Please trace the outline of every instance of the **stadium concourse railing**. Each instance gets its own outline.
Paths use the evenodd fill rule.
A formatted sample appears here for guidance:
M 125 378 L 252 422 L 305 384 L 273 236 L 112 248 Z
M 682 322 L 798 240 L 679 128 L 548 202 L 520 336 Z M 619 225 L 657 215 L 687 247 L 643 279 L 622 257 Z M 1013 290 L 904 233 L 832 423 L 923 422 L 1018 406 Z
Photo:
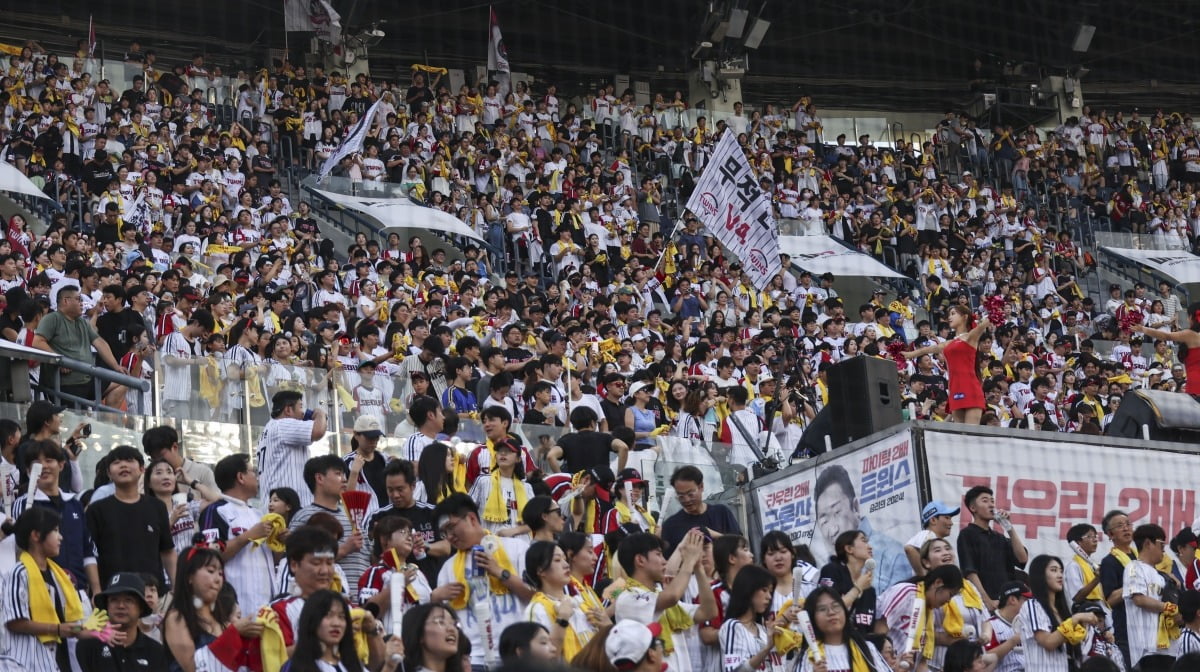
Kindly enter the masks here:
M 243 378 L 230 376 L 222 361 L 211 355 L 180 367 L 191 382 L 184 399 L 171 399 L 164 385 L 167 364 L 154 355 L 146 359 L 147 377 L 138 380 L 82 362 L 0 340 L 0 406 L 0 416 L 23 424 L 31 400 L 46 398 L 68 408 L 62 423 L 64 434 L 83 423 L 91 426 L 79 458 L 88 482 L 99 459 L 116 445 L 141 445 L 141 434 L 151 427 L 165 424 L 177 428 L 186 456 L 211 465 L 228 454 L 245 453 L 257 460 L 256 447 L 268 417 L 269 398 L 277 391 L 288 389 L 303 392 L 306 408 L 326 410 L 328 434 L 310 447 L 311 454 L 347 454 L 352 448 L 352 427 L 360 412 L 351 387 L 341 369 L 328 370 L 295 364 L 268 363 Z M 728 461 L 729 444 L 697 442 L 660 435 L 629 452 L 627 466 L 639 469 L 655 486 L 648 495 L 652 509 L 668 516 L 678 507 L 668 483 L 671 473 L 682 465 L 698 466 L 704 475 L 706 497 L 723 500 L 742 516 L 741 500 L 744 484 Z M 57 390 L 58 370 L 63 366 L 93 375 L 102 388 L 111 383 L 126 387 L 122 409 L 85 401 Z M 379 389 L 387 391 L 382 416 L 386 432 L 379 449 L 388 454 L 398 455 L 405 438 L 416 431 L 407 416 L 407 406 L 392 397 L 395 380 L 382 374 L 376 378 Z M 543 473 L 556 472 L 546 453 L 570 429 L 548 425 L 516 424 L 510 429 L 528 447 Z M 476 413 L 461 413 L 450 443 L 463 459 L 485 436 Z

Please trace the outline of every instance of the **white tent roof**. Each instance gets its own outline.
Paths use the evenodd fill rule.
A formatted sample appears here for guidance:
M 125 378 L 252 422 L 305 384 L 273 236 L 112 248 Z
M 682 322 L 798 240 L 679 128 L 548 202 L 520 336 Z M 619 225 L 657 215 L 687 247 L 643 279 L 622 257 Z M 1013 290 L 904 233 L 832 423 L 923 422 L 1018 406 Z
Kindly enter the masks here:
M 779 236 L 780 252 L 790 255 L 792 264 L 815 275 L 819 275 L 828 272 L 836 277 L 849 276 L 888 277 L 902 278 L 907 277 L 878 261 L 870 256 L 847 247 L 832 237 L 826 236 Z
M 1104 247 L 1100 249 L 1107 254 L 1150 268 L 1160 274 L 1172 279 L 1178 284 L 1200 283 L 1200 257 L 1185 250 L 1158 250 Z
M 341 206 L 370 216 L 378 220 L 385 229 L 408 229 L 432 231 L 441 231 L 450 235 L 460 236 L 482 241 L 482 238 L 469 227 L 456 218 L 439 210 L 419 205 L 406 198 L 370 198 L 342 194 L 314 188 L 313 191 Z
M 0 161 L 0 191 L 11 192 L 53 200 L 50 196 L 41 191 L 34 183 L 14 166 L 4 161 Z

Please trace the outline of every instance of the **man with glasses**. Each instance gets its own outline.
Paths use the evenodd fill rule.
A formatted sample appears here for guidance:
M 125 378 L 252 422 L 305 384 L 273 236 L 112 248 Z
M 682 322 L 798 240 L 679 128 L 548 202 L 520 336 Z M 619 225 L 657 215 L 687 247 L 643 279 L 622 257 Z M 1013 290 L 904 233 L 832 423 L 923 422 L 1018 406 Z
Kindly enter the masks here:
M 438 572 L 446 558 L 452 551 L 449 543 L 443 539 L 438 529 L 433 505 L 417 500 L 414 495 L 414 487 L 418 483 L 414 464 L 406 460 L 394 459 L 388 462 L 384 470 L 385 489 L 389 503 L 379 509 L 371 519 L 367 530 L 372 530 L 379 521 L 388 516 L 402 516 L 410 522 L 414 533 L 413 553 L 407 561 L 416 563 L 431 585 L 435 585 Z
M 430 598 L 432 602 L 449 601 L 471 642 L 470 662 L 473 672 L 483 672 L 489 649 L 495 650 L 506 627 L 522 620 L 525 607 L 534 592 L 523 580 L 528 543 L 519 538 L 500 538 L 488 532 L 482 524 L 476 504 L 468 495 L 457 493 L 441 501 L 435 509 L 438 529 L 455 551 L 439 572 L 435 588 Z M 471 604 L 478 599 L 490 600 L 492 622 L 490 629 L 477 622 Z M 489 588 L 487 596 L 471 595 L 473 576 L 486 574 Z
M 625 426 L 625 415 L 626 407 L 621 401 L 627 387 L 627 382 L 623 375 L 616 373 L 611 373 L 603 380 L 605 395 L 599 402 L 607 422 L 608 432 Z
M 1113 629 L 1116 643 L 1124 655 L 1126 669 L 1130 668 L 1130 651 L 1126 620 L 1126 607 L 1124 597 L 1125 568 L 1138 558 L 1138 551 L 1133 544 L 1133 528 L 1126 512 L 1119 510 L 1111 510 L 1102 519 L 1102 529 L 1111 541 L 1113 546 L 1109 553 L 1101 561 L 1099 569 L 1102 593 L 1105 601 L 1111 610 Z
M 1157 570 L 1156 566 L 1164 558 L 1167 536 L 1163 528 L 1154 524 L 1139 525 L 1133 532 L 1132 539 L 1138 550 L 1138 558 L 1125 567 L 1123 599 L 1125 608 L 1129 660 L 1140 669 L 1165 669 L 1158 665 L 1151 666 L 1151 661 L 1162 661 L 1168 666 L 1176 656 L 1180 622 L 1178 604 L 1172 602 L 1166 591 L 1168 577 Z M 1167 637 L 1160 637 L 1160 632 L 1166 633 Z
M 690 530 L 700 528 L 710 537 L 715 538 L 727 534 L 743 534 L 731 509 L 724 505 L 715 503 L 711 504 L 704 502 L 704 491 L 703 474 L 697 467 L 689 465 L 677 468 L 672 475 L 670 482 L 681 509 L 667 518 L 662 527 L 662 539 L 672 551 L 683 539 Z
M 93 362 L 92 350 L 93 346 L 102 361 L 111 370 L 124 374 L 129 373 L 117 360 L 108 344 L 88 321 L 82 318 L 83 309 L 78 286 L 64 285 L 57 291 L 58 309 L 44 316 L 38 325 L 32 345 L 36 348 L 86 362 Z M 61 391 L 86 400 L 96 400 L 96 390 L 90 374 L 63 368 L 61 376 Z

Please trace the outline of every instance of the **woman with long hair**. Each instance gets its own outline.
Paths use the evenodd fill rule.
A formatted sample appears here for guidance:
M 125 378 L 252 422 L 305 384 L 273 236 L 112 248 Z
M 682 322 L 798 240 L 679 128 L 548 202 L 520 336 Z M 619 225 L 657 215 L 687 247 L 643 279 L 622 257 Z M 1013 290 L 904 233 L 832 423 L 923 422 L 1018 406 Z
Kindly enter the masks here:
M 772 602 L 773 613 L 778 613 L 788 601 L 794 598 L 793 568 L 804 567 L 804 579 L 801 588 L 801 596 L 807 596 L 818 584 L 820 574 L 807 547 L 793 545 L 786 532 L 775 530 L 765 534 L 760 542 L 759 556 L 762 565 L 768 571 L 775 581 L 775 589 Z
M 358 656 L 355 644 L 355 634 L 348 603 L 342 595 L 330 590 L 319 590 L 308 597 L 301 612 L 295 634 L 295 648 L 285 668 L 289 672 L 362 672 L 366 669 Z M 369 631 L 374 628 L 374 620 L 368 612 L 363 618 L 362 628 Z M 394 643 L 390 652 L 399 653 L 400 649 L 398 643 Z
M 401 637 L 404 651 L 403 669 L 415 672 L 425 671 L 434 672 L 458 672 L 464 669 L 459 643 L 466 636 L 460 631 L 455 612 L 442 603 L 420 604 L 404 614 Z
M 587 631 L 576 627 L 576 633 L 584 645 L 600 631 L 612 624 L 611 614 L 605 607 L 600 595 L 596 593 L 591 584 L 598 558 L 590 536 L 579 532 L 570 531 L 559 535 L 558 544 L 563 552 L 569 568 L 569 576 L 566 590 L 569 595 L 576 599 L 590 626 Z
M 839 592 L 846 608 L 850 611 L 854 627 L 864 633 L 871 632 L 876 604 L 876 592 L 873 587 L 874 573 L 867 568 L 866 562 L 873 557 L 873 550 L 865 533 L 860 530 L 849 530 L 839 534 L 835 541 L 835 554 L 826 565 L 822 567 L 820 576 L 823 584 L 829 585 Z
M 728 672 L 745 669 L 754 670 L 772 670 L 782 665 L 781 656 L 775 652 L 775 616 L 771 608 L 772 598 L 775 588 L 775 580 L 767 570 L 755 565 L 748 565 L 739 571 L 731 588 L 729 603 L 725 610 L 724 621 L 720 627 L 718 640 L 724 662 L 724 669 Z
M 812 625 L 816 641 L 806 642 L 807 648 L 803 655 L 800 672 L 814 672 L 818 670 L 853 670 L 857 672 L 885 672 L 890 669 L 876 648 L 851 624 L 845 604 L 837 590 L 827 586 L 821 586 L 814 590 L 807 599 L 804 608 Z M 911 663 L 912 657 L 909 653 L 905 659 Z
M 705 432 L 704 410 L 703 403 L 705 394 L 701 386 L 697 385 L 688 387 L 683 381 L 674 381 L 669 389 L 669 397 L 668 404 L 675 402 L 679 404 L 678 413 L 671 434 L 674 437 L 687 439 L 693 442 L 702 442 L 709 433 Z M 677 394 L 681 389 L 683 395 L 681 399 Z
M 163 636 L 167 651 L 170 672 L 196 672 L 196 651 L 211 644 L 228 628 L 233 627 L 244 637 L 259 638 L 264 626 L 251 618 L 234 618 L 237 609 L 236 598 L 224 580 L 224 562 L 219 550 L 200 545 L 195 545 L 179 555 L 171 609 L 167 612 L 163 625 Z
M 552 542 L 538 541 L 530 545 L 525 555 L 525 582 L 534 588 L 535 592 L 526 608 L 525 619 L 543 626 L 549 635 L 551 658 L 571 660 L 583 646 L 576 629 L 576 623 L 586 631 L 590 631 L 586 617 L 576 607 L 575 600 L 565 592 L 570 580 L 570 568 L 563 550 Z
M 1078 646 L 1086 636 L 1086 627 L 1096 625 L 1099 621 L 1094 614 L 1086 612 L 1072 615 L 1064 590 L 1064 574 L 1062 561 L 1055 556 L 1039 555 L 1030 562 L 1028 576 L 1033 598 L 1026 601 L 1019 613 L 1020 626 L 1018 630 L 1021 634 L 1027 669 L 1043 672 L 1065 672 L 1071 668 L 1071 660 L 1078 657 Z
M 417 476 L 418 480 L 413 489 L 413 499 L 435 505 L 448 496 L 460 491 L 455 482 L 455 469 L 459 459 L 453 448 L 443 442 L 434 442 L 424 448 L 417 463 Z
M 905 353 L 905 357 L 913 360 L 925 354 L 943 353 L 948 368 L 949 403 L 948 407 L 955 421 L 969 425 L 978 425 L 986 404 L 976 364 L 977 347 L 981 336 L 990 325 L 986 316 L 976 322 L 968 306 L 955 304 L 948 310 L 948 321 L 956 336 L 946 341 Z
M 1200 400 L 1200 302 L 1194 302 L 1188 306 L 1189 327 L 1185 330 L 1175 331 L 1166 331 L 1149 328 L 1139 324 L 1132 325 L 1132 330 L 1158 340 L 1172 341 L 1178 344 L 1178 360 L 1185 366 L 1184 392 Z
M 219 493 L 212 493 L 204 484 L 198 484 L 197 491 L 206 499 L 202 500 L 188 500 L 179 486 L 176 472 L 170 464 L 162 459 L 154 459 L 145 470 L 144 483 L 144 492 L 161 500 L 169 513 L 169 521 L 176 552 L 181 553 L 192 545 L 201 506 L 209 503 L 209 497 L 215 494 L 219 499 Z M 176 494 L 184 497 L 182 502 L 176 503 Z

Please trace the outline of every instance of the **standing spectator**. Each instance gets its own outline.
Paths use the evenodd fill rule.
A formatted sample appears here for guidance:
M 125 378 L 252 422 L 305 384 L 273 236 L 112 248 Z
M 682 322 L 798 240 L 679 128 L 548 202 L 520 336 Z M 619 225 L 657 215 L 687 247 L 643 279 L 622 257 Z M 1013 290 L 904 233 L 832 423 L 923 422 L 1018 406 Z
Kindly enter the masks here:
M 1145 524 L 1135 529 L 1132 538 L 1139 557 L 1125 567 L 1123 579 L 1124 586 L 1123 597 L 1126 615 L 1126 629 L 1130 661 L 1139 669 L 1151 669 L 1152 665 L 1149 659 L 1155 659 L 1154 670 L 1176 657 L 1179 627 L 1178 605 L 1168 601 L 1165 591 L 1169 579 L 1155 568 L 1165 556 L 1167 535 L 1159 525 Z M 1168 656 L 1166 661 L 1157 660 Z
M 994 492 L 985 486 L 975 486 L 966 493 L 964 500 L 967 509 L 972 515 L 972 523 L 960 532 L 957 542 L 958 554 L 964 577 L 975 585 L 989 611 L 994 611 L 998 606 L 997 596 L 1003 584 L 1016 578 L 1015 568 L 1024 566 L 1028 559 L 1028 554 L 1018 534 L 1009 521 L 1007 512 L 995 509 Z M 1008 535 L 997 532 L 991 526 L 997 520 Z
M 1067 672 L 1070 668 L 1070 660 L 1076 656 L 1079 646 L 1086 637 L 1085 627 L 1098 625 L 1099 620 L 1095 614 L 1088 612 L 1072 615 L 1064 591 L 1062 562 L 1054 556 L 1039 555 L 1030 563 L 1029 572 L 1032 597 L 1025 602 L 1019 613 L 1018 630 L 1021 634 L 1023 651 L 1026 661 L 1026 669 L 1041 672 Z
M 199 514 L 198 527 L 208 545 L 221 544 L 221 554 L 224 560 L 226 581 L 235 589 L 243 615 L 254 614 L 272 600 L 271 588 L 274 582 L 274 557 L 268 544 L 263 543 L 272 528 L 261 520 L 262 515 L 247 503 L 259 494 L 258 473 L 251 467 L 248 455 L 235 454 L 221 458 L 214 473 L 222 499 L 208 506 Z
M 1102 528 L 1112 543 L 1112 550 L 1101 560 L 1099 571 L 1104 598 L 1112 612 L 1113 629 L 1116 643 L 1124 655 L 1127 670 L 1130 666 L 1130 657 L 1129 642 L 1126 625 L 1126 609 L 1124 601 L 1124 585 L 1125 569 L 1139 555 L 1133 544 L 1133 528 L 1126 513 L 1120 510 L 1111 510 L 1102 519 Z
M 303 479 L 311 496 L 311 503 L 303 507 L 293 517 L 288 529 L 294 530 L 306 524 L 315 514 L 323 512 L 333 516 L 342 526 L 344 540 L 338 550 L 337 563 L 344 571 L 349 582 L 348 590 L 356 586 L 361 575 L 370 565 L 370 554 L 365 542 L 366 531 L 359 529 L 351 519 L 341 500 L 341 493 L 346 490 L 347 472 L 346 465 L 335 455 L 322 455 L 308 459 L 303 468 Z M 365 520 L 369 520 L 374 511 L 374 506 L 369 506 Z
M 186 419 L 207 420 L 211 416 L 201 414 L 199 404 L 198 385 L 194 383 L 193 368 L 203 363 L 203 338 L 213 333 L 215 323 L 211 313 L 206 310 L 196 310 L 188 319 L 183 329 L 167 334 L 160 348 L 163 365 L 163 415 Z
M 309 412 L 305 412 L 303 393 L 291 390 L 284 390 L 273 394 L 271 419 L 264 428 L 257 450 L 257 464 L 261 490 L 269 492 L 279 487 L 289 487 L 299 495 L 302 507 L 312 502 L 310 490 L 305 484 L 303 474 L 308 455 L 309 446 L 323 437 L 326 431 L 326 422 L 324 410 L 319 408 Z
M 353 489 L 363 489 L 372 492 L 376 498 L 376 507 L 381 502 L 386 500 L 386 493 L 384 472 L 390 457 L 377 450 L 379 441 L 384 433 L 379 419 L 371 415 L 359 415 L 354 424 L 351 446 L 353 450 L 343 458 L 349 470 L 349 482 L 353 484 Z
M 65 285 L 58 289 L 57 301 L 58 309 L 44 316 L 38 325 L 32 344 L 36 348 L 88 363 L 93 362 L 92 347 L 104 364 L 112 370 L 124 374 L 129 373 L 115 358 L 107 342 L 102 338 L 89 321 L 83 319 L 83 305 L 78 286 Z M 85 400 L 96 400 L 96 390 L 91 375 L 80 371 L 70 370 L 63 373 L 61 379 L 61 391 Z
M 714 538 L 726 534 L 742 534 L 733 512 L 723 504 L 705 502 L 703 474 L 696 466 L 683 466 L 675 470 L 669 482 L 682 509 L 671 515 L 662 525 L 662 539 L 671 550 L 678 545 L 689 531 L 700 528 Z
M 444 425 L 444 417 L 442 409 L 434 397 L 421 394 L 413 399 L 408 411 L 409 418 L 418 431 L 407 437 L 400 451 L 400 457 L 415 464 L 419 462 L 421 453 L 424 448 L 436 440 Z
M 178 473 L 182 473 L 179 481 L 187 487 L 190 494 L 197 498 L 201 496 L 197 488 L 204 485 L 211 492 L 219 491 L 212 468 L 188 458 L 183 457 L 177 430 L 169 426 L 163 425 L 148 429 L 142 435 L 142 447 L 150 461 L 163 459 Z
M 145 469 L 141 452 L 131 446 L 117 446 L 108 455 L 107 475 L 115 487 L 115 494 L 87 507 L 86 515 L 88 530 L 95 544 L 101 585 L 106 585 L 116 572 L 134 572 L 147 573 L 157 577 L 165 575 L 174 580 L 176 556 L 168 513 L 165 506 L 151 494 L 141 494 L 138 489 Z

